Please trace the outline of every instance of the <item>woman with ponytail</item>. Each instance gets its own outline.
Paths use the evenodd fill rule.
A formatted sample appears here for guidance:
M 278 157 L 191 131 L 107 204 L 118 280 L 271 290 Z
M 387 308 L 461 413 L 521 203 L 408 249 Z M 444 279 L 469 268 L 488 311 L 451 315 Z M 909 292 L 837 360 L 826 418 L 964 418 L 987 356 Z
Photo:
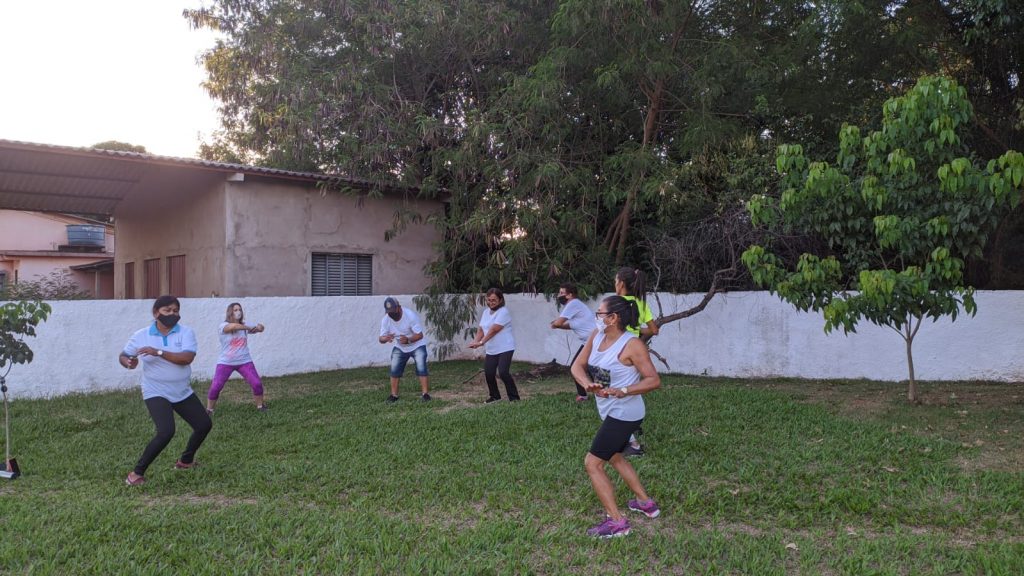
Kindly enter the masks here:
M 595 395 L 597 407 L 602 423 L 585 458 L 585 469 L 608 518 L 586 531 L 588 535 L 603 538 L 629 535 L 631 525 L 617 506 L 613 485 L 606 471 L 606 465 L 610 463 L 636 497 L 626 503 L 629 509 L 655 519 L 661 510 L 646 492 L 634 468 L 621 452 L 629 445 L 630 436 L 640 428 L 646 413 L 642 395 L 660 387 L 660 380 L 645 344 L 626 330 L 627 326 L 637 323 L 639 312 L 636 303 L 617 295 L 605 298 L 598 307 L 596 315 L 597 330 L 591 335 L 572 367 L 572 375 Z

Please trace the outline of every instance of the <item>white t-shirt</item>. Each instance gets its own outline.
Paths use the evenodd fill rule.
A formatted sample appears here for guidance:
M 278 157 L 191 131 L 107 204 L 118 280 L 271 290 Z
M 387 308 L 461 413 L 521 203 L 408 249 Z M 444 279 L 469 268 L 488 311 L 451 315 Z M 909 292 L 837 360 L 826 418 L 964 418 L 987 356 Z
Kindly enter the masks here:
M 143 399 L 162 397 L 173 403 L 182 401 L 192 395 L 193 391 L 190 386 L 191 366 L 176 364 L 156 355 L 139 356 L 143 372 L 141 384 Z M 192 329 L 179 323 L 165 336 L 158 331 L 155 322 L 148 327 L 141 329 L 134 333 L 123 349 L 124 355 L 137 356 L 140 348 L 147 346 L 171 352 L 197 352 L 197 341 Z
M 504 327 L 501 330 L 484 344 L 485 353 L 489 355 L 497 355 L 515 349 L 515 341 L 511 323 L 511 317 L 506 306 L 503 306 L 494 311 L 489 308 L 485 308 L 480 323 L 480 327 L 486 337 L 492 326 L 496 324 Z
M 410 353 L 418 348 L 427 344 L 426 333 L 416 312 L 403 306 L 402 311 L 402 317 L 397 321 L 385 314 L 381 321 L 380 336 L 385 336 L 389 334 L 394 336 L 393 344 L 403 352 Z M 416 334 L 424 334 L 423 339 L 403 345 L 399 343 L 399 336 L 404 335 L 410 338 Z
M 248 333 L 245 329 L 232 332 L 224 332 L 224 328 L 230 323 L 222 322 L 219 326 L 219 341 L 221 349 L 217 363 L 232 366 L 240 366 L 252 362 L 252 358 L 247 343 Z
M 618 339 L 610 345 L 607 350 L 599 351 L 600 344 L 604 341 L 605 336 L 602 332 L 595 335 L 587 367 L 588 372 L 593 382 L 600 384 L 605 388 L 623 388 L 635 384 L 641 380 L 641 375 L 635 366 L 627 366 L 620 361 L 619 357 L 627 343 L 635 337 L 627 332 L 620 335 Z M 596 396 L 596 406 L 602 420 L 610 416 L 622 421 L 635 421 L 643 419 L 645 415 L 645 405 L 641 395 L 631 395 L 621 398 Z
M 589 308 L 578 299 L 575 298 L 567 302 L 563 308 L 559 317 L 567 319 L 570 328 L 580 340 L 581 344 L 585 344 L 590 335 L 596 327 L 595 322 L 595 315 Z

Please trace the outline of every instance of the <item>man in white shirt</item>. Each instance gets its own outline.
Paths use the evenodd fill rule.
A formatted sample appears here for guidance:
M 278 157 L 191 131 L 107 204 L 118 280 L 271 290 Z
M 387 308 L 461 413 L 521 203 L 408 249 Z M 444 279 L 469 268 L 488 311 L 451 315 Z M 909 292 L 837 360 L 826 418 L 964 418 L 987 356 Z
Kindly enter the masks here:
M 569 363 L 570 367 L 574 363 L 596 326 L 594 313 L 578 299 L 578 290 L 574 283 L 564 283 L 560 285 L 557 300 L 558 304 L 562 306 L 561 315 L 551 322 L 551 329 L 561 329 L 572 330 L 579 343 L 579 347 Z M 575 381 L 577 402 L 582 402 L 588 399 L 587 391 L 579 381 Z
M 379 340 L 381 344 L 393 344 L 390 368 L 390 381 L 391 393 L 386 402 L 393 403 L 399 399 L 399 381 L 410 358 L 414 359 L 421 388 L 421 401 L 430 401 L 425 331 L 417 314 L 411 310 L 404 310 L 396 298 L 387 297 L 384 304 L 385 314 L 381 322 Z

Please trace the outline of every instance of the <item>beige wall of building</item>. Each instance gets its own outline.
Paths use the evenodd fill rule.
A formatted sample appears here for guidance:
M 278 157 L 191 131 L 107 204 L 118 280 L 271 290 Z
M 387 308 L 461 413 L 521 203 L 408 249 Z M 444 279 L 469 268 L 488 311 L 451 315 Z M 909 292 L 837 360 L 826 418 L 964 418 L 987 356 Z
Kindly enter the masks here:
M 145 298 L 145 261 L 159 258 L 159 294 L 169 293 L 168 257 L 186 255 L 186 293 L 179 296 L 199 297 L 222 293 L 225 266 L 224 255 L 225 221 L 223 181 L 204 185 L 202 190 L 184 197 L 181 202 L 165 206 L 148 213 L 138 213 L 115 219 L 119 248 L 115 256 L 115 298 L 125 298 L 125 263 L 134 263 L 135 298 Z
M 109 297 L 112 279 L 92 272 L 72 271 L 70 267 L 99 261 L 110 257 L 115 244 L 113 231 L 105 233 L 105 251 L 84 253 L 59 251 L 60 246 L 68 244 L 67 224 L 95 224 L 82 219 L 55 213 L 9 210 L 0 210 L 0 271 L 6 274 L 6 283 L 39 281 L 63 270 L 67 271 L 81 290 L 95 297 Z
M 181 202 L 162 205 L 150 213 L 136 210 L 116 218 L 119 249 L 115 257 L 115 298 L 125 298 L 125 263 L 134 262 L 136 299 L 145 297 L 144 269 L 146 260 L 160 258 L 160 293 L 169 293 L 167 257 L 186 255 L 186 295 L 190 297 L 311 296 L 311 256 L 313 252 L 365 254 L 373 256 L 372 289 L 374 294 L 408 293 L 423 290 L 429 282 L 422 267 L 435 257 L 434 246 L 440 234 L 431 223 L 412 224 L 390 241 L 385 241 L 385 232 L 391 227 L 396 209 L 404 207 L 426 215 L 443 210 L 441 202 L 408 202 L 397 195 L 376 199 L 333 193 L 324 194 L 310 181 L 235 175 L 211 181 L 189 183 L 198 187 L 183 193 Z
M 311 253 L 361 254 L 373 256 L 372 289 L 374 294 L 421 292 L 429 282 L 423 271 L 424 265 L 435 257 L 434 244 L 438 239 L 438 231 L 431 223 L 410 224 L 401 234 L 385 242 L 385 232 L 391 227 L 396 209 L 403 205 L 425 215 L 442 210 L 442 204 L 413 201 L 405 205 L 400 197 L 362 198 L 340 193 L 323 193 L 311 184 L 295 185 L 273 182 L 228 182 L 226 203 L 229 223 L 227 227 L 228 275 L 224 295 L 265 296 L 306 296 L 311 294 Z

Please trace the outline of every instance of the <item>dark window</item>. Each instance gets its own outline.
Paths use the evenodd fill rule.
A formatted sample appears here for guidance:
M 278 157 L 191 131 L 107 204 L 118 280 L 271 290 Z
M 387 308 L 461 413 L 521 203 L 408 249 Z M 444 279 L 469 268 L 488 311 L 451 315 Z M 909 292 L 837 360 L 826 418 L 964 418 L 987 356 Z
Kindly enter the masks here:
M 124 299 L 135 299 L 135 271 L 134 262 L 127 262 L 124 266 Z
M 185 269 L 186 259 L 186 255 L 172 256 L 167 258 L 168 282 L 168 293 L 178 297 L 186 297 L 186 273 Z
M 362 254 L 337 254 L 315 253 L 312 256 L 312 286 L 311 295 L 316 296 L 341 296 L 372 295 L 372 255 Z
M 3 299 L 7 286 L 7 271 L 0 271 L 0 299 Z
M 144 297 L 148 299 L 155 299 L 161 295 L 160 270 L 160 258 L 155 259 L 148 259 L 144 261 L 143 282 Z

